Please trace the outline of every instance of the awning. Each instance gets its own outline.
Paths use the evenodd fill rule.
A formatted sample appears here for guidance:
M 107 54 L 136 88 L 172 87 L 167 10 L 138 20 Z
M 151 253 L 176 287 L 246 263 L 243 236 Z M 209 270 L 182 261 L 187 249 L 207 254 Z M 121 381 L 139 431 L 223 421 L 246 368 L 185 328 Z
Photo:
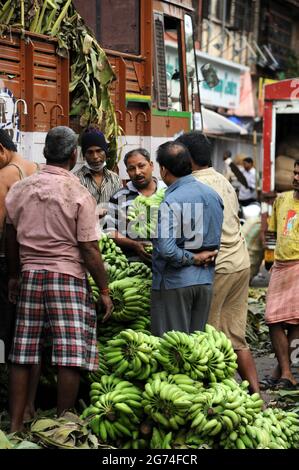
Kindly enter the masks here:
M 233 122 L 224 116 L 216 112 L 206 108 L 202 106 L 201 108 L 203 121 L 203 129 L 206 134 L 215 134 L 219 135 L 228 134 L 237 134 L 246 135 L 247 133 L 246 129 Z M 201 118 L 200 113 L 195 113 L 195 128 L 198 130 L 202 130 Z

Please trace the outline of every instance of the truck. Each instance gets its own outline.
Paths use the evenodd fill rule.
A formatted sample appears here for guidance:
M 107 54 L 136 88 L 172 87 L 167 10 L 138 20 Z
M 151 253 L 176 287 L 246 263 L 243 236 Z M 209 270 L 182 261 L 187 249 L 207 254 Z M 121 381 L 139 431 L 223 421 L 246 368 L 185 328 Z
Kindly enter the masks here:
M 122 179 L 128 177 L 120 155 L 134 148 L 144 147 L 153 155 L 161 143 L 191 129 L 193 112 L 198 104 L 198 82 L 193 29 L 193 13 L 192 0 L 131 0 L 127 2 L 120 0 L 73 0 L 72 4 L 105 52 L 116 77 L 109 89 L 118 124 L 123 132 L 118 138 L 119 159 L 118 168 Z M 56 125 L 69 125 L 79 134 L 82 130 L 79 125 L 80 117 L 69 113 L 70 95 L 68 91 L 70 60 L 55 55 L 57 40 L 50 36 L 12 29 L 4 37 L 0 37 L 0 126 L 9 129 L 18 143 L 20 152 L 31 160 L 42 162 L 43 141 L 48 130 Z
M 270 268 L 274 260 L 275 239 L 272 233 L 268 231 L 267 221 L 272 212 L 273 204 L 275 199 L 280 192 L 291 190 L 292 188 L 294 161 L 299 158 L 299 78 L 293 78 L 266 85 L 264 89 L 263 153 L 262 197 L 261 210 L 261 222 L 263 242 L 265 247 L 264 254 L 265 265 L 266 269 Z

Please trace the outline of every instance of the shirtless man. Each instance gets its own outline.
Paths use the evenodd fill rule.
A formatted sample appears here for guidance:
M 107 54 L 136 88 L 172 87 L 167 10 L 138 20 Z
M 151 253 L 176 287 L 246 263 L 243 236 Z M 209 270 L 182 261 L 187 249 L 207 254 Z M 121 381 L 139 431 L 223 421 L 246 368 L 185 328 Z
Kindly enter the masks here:
M 5 356 L 8 357 L 9 351 L 11 344 L 13 333 L 15 313 L 14 311 L 15 307 L 8 302 L 8 281 L 5 254 L 5 219 L 6 215 L 5 204 L 5 198 L 9 190 L 14 183 L 36 172 L 38 168 L 37 164 L 26 160 L 18 153 L 15 145 L 5 130 L 0 129 L 0 313 L 0 340 L 4 341 L 5 347 Z M 39 377 L 39 370 L 32 371 L 36 378 L 32 393 L 33 395 L 32 401 L 34 401 L 35 393 Z M 31 416 L 34 412 L 33 404 L 28 403 L 26 411 L 26 417 Z

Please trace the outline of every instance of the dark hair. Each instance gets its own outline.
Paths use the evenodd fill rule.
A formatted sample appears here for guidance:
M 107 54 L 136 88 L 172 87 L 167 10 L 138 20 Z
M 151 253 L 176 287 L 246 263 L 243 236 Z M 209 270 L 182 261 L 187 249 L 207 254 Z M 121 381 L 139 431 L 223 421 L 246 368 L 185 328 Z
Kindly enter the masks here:
M 191 157 L 189 152 L 186 146 L 179 142 L 170 141 L 160 145 L 157 151 L 157 156 L 156 160 L 160 166 L 164 167 L 173 175 L 177 177 L 182 177 L 191 174 L 192 170 L 192 166 Z
M 223 155 L 226 156 L 228 157 L 226 158 L 231 158 L 232 154 L 230 150 L 226 150 Z
M 299 159 L 297 159 L 296 161 L 295 159 L 294 166 L 294 167 L 298 165 L 299 167 Z
M 47 161 L 55 163 L 63 163 L 67 162 L 70 158 L 72 153 L 77 146 L 77 136 L 73 130 L 66 126 L 59 126 L 51 129 L 48 133 L 46 137 L 44 151 L 44 156 Z
M 252 158 L 251 157 L 247 157 L 243 159 L 243 162 L 248 162 L 246 163 L 253 164 L 254 163 Z
M 127 163 L 129 158 L 135 155 L 140 154 L 149 162 L 151 161 L 151 158 L 149 153 L 146 149 L 142 148 L 137 148 L 126 153 L 126 154 L 124 157 L 124 163 L 127 168 Z
M 3 147 L 10 151 L 17 152 L 17 148 L 13 141 L 11 139 L 8 134 L 4 129 L 0 129 L 0 145 L 1 143 Z
M 181 143 L 185 145 L 188 149 L 190 153 L 191 157 L 195 164 L 199 166 L 212 166 L 211 160 L 211 156 L 212 146 L 210 142 L 206 136 L 202 132 L 198 131 L 192 131 L 187 133 L 186 133 L 177 138 L 175 142 Z

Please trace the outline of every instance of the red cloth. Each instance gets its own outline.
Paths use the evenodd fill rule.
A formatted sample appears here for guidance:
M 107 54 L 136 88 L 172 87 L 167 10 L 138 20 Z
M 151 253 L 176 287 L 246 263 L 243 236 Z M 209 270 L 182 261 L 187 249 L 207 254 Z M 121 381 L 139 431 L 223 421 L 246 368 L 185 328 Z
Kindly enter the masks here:
M 283 322 L 288 323 L 295 324 L 299 323 L 299 260 L 297 261 L 291 261 L 283 262 L 275 261 L 271 271 L 271 275 L 267 295 L 265 318 L 266 323 L 270 324 Z

